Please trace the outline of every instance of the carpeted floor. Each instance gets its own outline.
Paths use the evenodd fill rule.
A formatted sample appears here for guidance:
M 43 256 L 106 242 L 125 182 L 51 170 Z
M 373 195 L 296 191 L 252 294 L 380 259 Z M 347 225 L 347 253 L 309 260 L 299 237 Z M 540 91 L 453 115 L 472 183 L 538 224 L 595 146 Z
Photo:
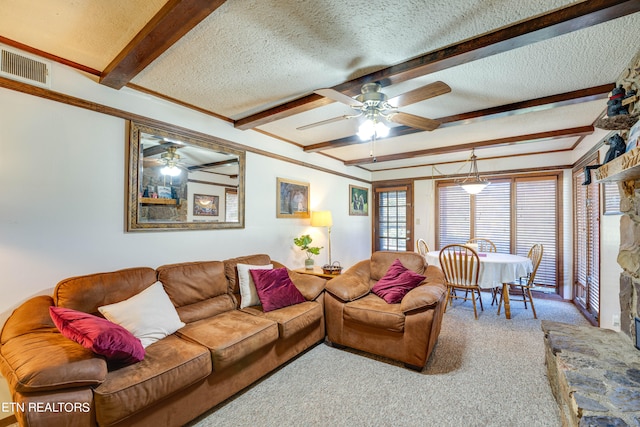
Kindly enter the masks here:
M 483 295 L 486 306 L 475 321 L 471 303 L 455 302 L 445 315 L 439 340 L 426 367 L 420 372 L 408 370 L 399 363 L 351 350 L 338 350 L 323 344 L 317 346 L 191 423 L 190 427 L 229 426 L 428 426 L 561 426 L 560 416 L 546 377 L 543 340 L 540 321 L 546 319 L 575 324 L 588 324 L 573 305 L 562 301 L 539 299 L 535 300 L 538 319 L 534 320 L 530 309 L 525 310 L 521 302 L 512 302 L 512 320 L 506 320 L 503 313 L 499 318 L 488 296 Z

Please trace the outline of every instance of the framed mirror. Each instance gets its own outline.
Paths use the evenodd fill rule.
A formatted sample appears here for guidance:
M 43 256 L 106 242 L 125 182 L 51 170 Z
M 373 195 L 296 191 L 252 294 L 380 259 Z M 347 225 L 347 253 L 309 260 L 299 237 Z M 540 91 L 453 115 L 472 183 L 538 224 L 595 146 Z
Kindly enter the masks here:
M 188 230 L 244 228 L 244 190 L 245 151 L 238 149 L 230 142 L 214 138 L 207 135 L 162 124 L 149 125 L 130 121 L 126 167 L 127 175 L 127 231 L 162 230 Z

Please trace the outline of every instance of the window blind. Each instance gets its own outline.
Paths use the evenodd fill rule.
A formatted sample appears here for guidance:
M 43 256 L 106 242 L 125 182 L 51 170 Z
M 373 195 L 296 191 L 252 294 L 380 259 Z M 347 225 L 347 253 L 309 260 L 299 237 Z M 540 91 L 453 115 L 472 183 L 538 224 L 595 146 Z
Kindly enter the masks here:
M 531 179 L 524 178 L 516 180 L 516 220 L 515 253 L 522 256 L 527 256 L 529 250 L 534 244 L 539 243 L 543 245 L 543 256 L 535 278 L 536 283 L 553 286 L 557 286 L 558 235 L 557 230 L 558 219 L 557 190 L 558 185 L 557 176 L 543 178 Z
M 439 222 L 438 245 L 441 248 L 447 245 L 457 243 L 463 243 L 469 240 L 471 227 L 470 220 L 470 197 L 462 188 L 454 184 L 449 185 L 444 185 L 439 187 Z
M 511 253 L 527 256 L 529 250 L 536 242 L 544 245 L 543 259 L 536 275 L 536 283 L 558 288 L 558 260 L 559 246 L 558 223 L 560 208 L 558 201 L 559 175 L 554 174 L 540 177 L 518 177 L 492 180 L 491 184 L 477 195 L 471 196 L 455 184 L 442 182 L 437 185 L 438 201 L 437 244 L 439 248 L 452 243 L 465 243 L 471 236 L 487 238 L 496 244 L 498 252 Z
M 487 238 L 495 244 L 498 252 L 505 253 L 510 253 L 511 243 L 511 181 L 492 181 L 491 184 L 475 197 L 475 219 L 474 224 L 473 237 L 480 238 Z

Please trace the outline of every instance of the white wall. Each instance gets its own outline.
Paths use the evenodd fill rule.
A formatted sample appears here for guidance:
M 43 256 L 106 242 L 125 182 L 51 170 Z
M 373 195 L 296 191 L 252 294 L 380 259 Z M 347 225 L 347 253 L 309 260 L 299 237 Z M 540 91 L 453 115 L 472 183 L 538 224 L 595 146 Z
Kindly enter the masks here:
M 226 230 L 142 232 L 124 233 L 125 213 L 125 121 L 119 118 L 0 88 L 0 179 L 3 184 L 0 202 L 0 268 L 3 274 L 0 284 L 0 325 L 4 322 L 13 309 L 31 296 L 50 293 L 57 282 L 67 277 L 142 265 L 154 267 L 167 263 L 198 260 L 222 259 L 255 253 L 264 253 L 292 268 L 302 267 L 305 255 L 293 245 L 293 237 L 311 232 L 315 244 L 326 246 L 326 229 L 310 228 L 308 219 L 276 219 L 276 177 L 282 177 L 310 183 L 311 209 L 329 209 L 333 212 L 332 245 L 333 258 L 346 267 L 370 256 L 370 217 L 348 216 L 349 184 L 370 187 L 363 182 L 250 152 L 246 156 L 246 182 L 245 229 Z M 347 168 L 341 163 L 318 154 L 305 153 L 299 148 L 251 131 L 238 131 L 228 123 L 125 89 L 118 91 L 102 87 L 81 74 L 54 63 L 54 91 L 63 92 L 198 131 L 208 133 L 251 147 L 367 180 L 368 174 L 360 168 Z M 326 263 L 326 251 L 322 251 L 317 263 Z

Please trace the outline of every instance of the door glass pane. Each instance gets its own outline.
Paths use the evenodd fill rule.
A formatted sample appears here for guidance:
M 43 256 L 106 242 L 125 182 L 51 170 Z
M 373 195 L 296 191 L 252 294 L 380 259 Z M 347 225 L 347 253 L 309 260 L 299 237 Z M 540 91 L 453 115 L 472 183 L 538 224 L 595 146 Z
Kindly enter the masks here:
M 407 246 L 407 196 L 407 190 L 394 190 L 392 191 L 382 191 L 378 192 L 378 250 L 399 251 L 405 251 Z

